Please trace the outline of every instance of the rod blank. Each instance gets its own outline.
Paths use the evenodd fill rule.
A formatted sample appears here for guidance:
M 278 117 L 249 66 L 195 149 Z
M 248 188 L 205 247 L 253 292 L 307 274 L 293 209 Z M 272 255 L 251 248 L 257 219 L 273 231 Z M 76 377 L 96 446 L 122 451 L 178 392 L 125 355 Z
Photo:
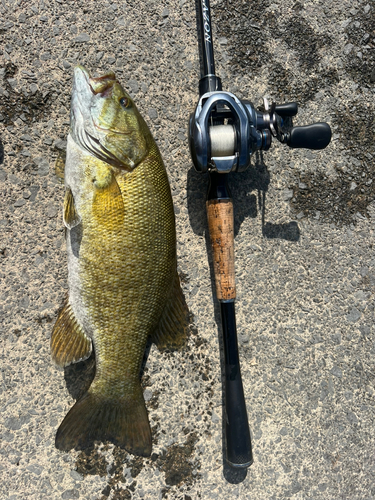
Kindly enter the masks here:
M 241 468 L 248 468 L 253 462 L 251 440 L 241 376 L 238 349 L 235 316 L 235 307 L 234 300 L 230 302 L 221 302 L 221 313 L 223 332 L 224 351 L 225 359 L 225 403 L 226 421 L 225 425 L 226 429 L 226 449 L 227 461 L 232 467 Z
M 207 208 L 208 222 L 213 254 L 216 290 L 221 309 L 225 363 L 225 417 L 226 457 L 228 463 L 233 467 L 246 468 L 253 463 L 251 441 L 239 363 L 234 302 L 236 293 L 235 286 L 234 257 L 234 229 L 233 206 L 226 181 L 227 174 L 210 172 L 210 185 L 207 198 Z M 199 91 L 201 96 L 207 92 L 214 92 L 222 90 L 220 79 L 215 74 L 214 56 L 212 41 L 212 32 L 209 0 L 196 0 L 201 70 L 201 78 L 199 84 Z M 211 157 L 226 157 L 234 154 L 236 143 L 236 133 L 232 125 L 216 125 L 209 129 L 211 148 Z

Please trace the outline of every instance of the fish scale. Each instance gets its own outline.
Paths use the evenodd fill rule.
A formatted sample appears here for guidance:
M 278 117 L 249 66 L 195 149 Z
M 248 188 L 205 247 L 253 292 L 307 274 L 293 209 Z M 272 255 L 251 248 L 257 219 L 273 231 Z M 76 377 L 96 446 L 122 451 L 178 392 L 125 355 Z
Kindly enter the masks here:
M 57 364 L 65 365 L 86 358 L 91 352 L 91 341 L 94 348 L 96 367 L 95 377 L 87 393 L 77 401 L 60 426 L 56 438 L 56 446 L 61 449 L 83 448 L 95 441 L 109 440 L 136 454 L 146 456 L 151 453 L 151 434 L 140 383 L 140 369 L 148 339 L 152 338 L 159 347 L 183 345 L 187 321 L 187 310 L 177 274 L 176 237 L 173 204 L 167 175 L 159 152 L 146 124 L 129 97 L 115 79 L 113 73 L 101 78 L 97 86 L 84 68 L 78 67 L 75 72 L 72 100 L 71 132 L 68 141 L 65 177 L 66 193 L 64 211 L 64 221 L 67 227 L 67 243 L 69 286 L 69 300 L 56 322 L 51 340 L 52 355 Z M 121 109 L 121 101 L 128 105 Z M 102 94 L 93 91 L 98 88 Z
M 93 324 L 101 324 L 107 335 L 102 335 L 96 343 L 97 365 L 97 372 L 101 372 L 102 356 L 105 360 L 109 349 L 109 369 L 105 371 L 107 377 L 111 372 L 117 373 L 117 357 L 114 353 L 117 346 L 135 334 L 138 340 L 137 344 L 129 342 L 130 346 L 137 345 L 137 351 L 143 354 L 145 342 L 151 331 L 156 325 L 173 276 L 175 256 L 175 252 L 167 249 L 175 247 L 173 222 L 170 229 L 163 227 L 163 214 L 167 205 L 171 205 L 171 200 L 164 200 L 166 191 L 156 190 L 157 199 L 146 189 L 143 178 L 151 175 L 154 181 L 158 185 L 166 181 L 163 169 L 159 167 L 156 173 L 158 162 L 147 161 L 132 172 L 118 175 L 116 179 L 120 189 L 124 206 L 125 220 L 120 225 L 118 219 L 122 219 L 122 214 L 111 213 L 107 215 L 111 224 L 103 226 L 90 214 L 86 216 L 91 222 L 88 226 L 87 235 L 81 244 L 82 262 L 81 276 L 83 281 L 82 295 L 89 308 Z M 107 280 L 110 285 L 106 291 L 88 285 L 102 281 Z M 124 309 L 124 300 L 133 304 L 142 302 L 142 307 L 136 310 L 132 307 Z M 150 246 L 154 252 L 166 258 L 151 261 L 149 257 Z M 135 365 L 133 376 L 138 377 L 139 367 Z M 131 347 L 128 352 L 129 359 L 135 357 Z M 93 243 L 95 240 L 100 242 L 100 252 Z M 123 333 L 125 319 L 126 321 L 126 334 Z M 161 204 L 155 207 L 161 196 Z M 155 233 L 160 236 L 155 240 Z M 126 259 L 122 258 L 126 252 Z

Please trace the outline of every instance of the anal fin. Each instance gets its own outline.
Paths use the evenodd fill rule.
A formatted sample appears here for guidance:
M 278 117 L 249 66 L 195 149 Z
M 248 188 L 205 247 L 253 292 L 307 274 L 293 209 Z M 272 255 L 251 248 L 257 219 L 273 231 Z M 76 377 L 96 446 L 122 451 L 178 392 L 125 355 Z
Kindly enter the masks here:
M 61 311 L 54 326 L 51 338 L 51 353 L 53 361 L 59 366 L 64 367 L 82 360 L 86 359 L 91 355 L 92 349 L 92 340 L 86 336 L 76 319 L 69 303 L 67 303 Z
M 179 277 L 176 270 L 174 282 L 158 325 L 151 337 L 151 339 L 157 346 L 160 349 L 170 348 L 175 349 L 181 348 L 185 344 L 186 338 L 186 334 L 189 321 L 189 313 L 181 287 Z

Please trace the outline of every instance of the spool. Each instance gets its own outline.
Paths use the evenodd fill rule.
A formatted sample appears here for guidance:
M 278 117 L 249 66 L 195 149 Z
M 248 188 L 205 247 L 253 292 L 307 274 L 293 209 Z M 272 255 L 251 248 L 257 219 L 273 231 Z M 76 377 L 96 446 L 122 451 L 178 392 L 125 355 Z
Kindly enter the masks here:
M 230 156 L 234 155 L 235 149 L 236 137 L 236 133 L 235 128 L 231 125 L 218 125 L 209 127 L 209 133 L 211 145 L 211 157 L 221 157 Z

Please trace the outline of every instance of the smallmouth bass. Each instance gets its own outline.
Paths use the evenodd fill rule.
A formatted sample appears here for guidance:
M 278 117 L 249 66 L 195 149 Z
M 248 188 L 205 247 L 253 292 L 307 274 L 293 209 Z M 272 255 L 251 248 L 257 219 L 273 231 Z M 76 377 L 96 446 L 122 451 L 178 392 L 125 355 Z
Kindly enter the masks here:
M 71 111 L 71 129 L 68 138 L 64 179 L 66 188 L 63 213 L 67 243 L 69 295 L 67 303 L 58 316 L 51 336 L 51 354 L 56 364 L 63 367 L 88 358 L 94 349 L 96 364 L 95 377 L 88 391 L 78 400 L 65 417 L 56 434 L 56 448 L 64 450 L 89 447 L 94 441 L 110 441 L 136 455 L 149 456 L 151 452 L 151 433 L 140 382 L 140 369 L 147 341 L 150 337 L 159 347 L 181 346 L 184 341 L 188 315 L 177 272 L 175 219 L 171 194 L 166 171 L 156 144 L 146 124 L 129 95 L 123 89 L 112 71 L 94 79 L 82 65 L 74 69 Z

